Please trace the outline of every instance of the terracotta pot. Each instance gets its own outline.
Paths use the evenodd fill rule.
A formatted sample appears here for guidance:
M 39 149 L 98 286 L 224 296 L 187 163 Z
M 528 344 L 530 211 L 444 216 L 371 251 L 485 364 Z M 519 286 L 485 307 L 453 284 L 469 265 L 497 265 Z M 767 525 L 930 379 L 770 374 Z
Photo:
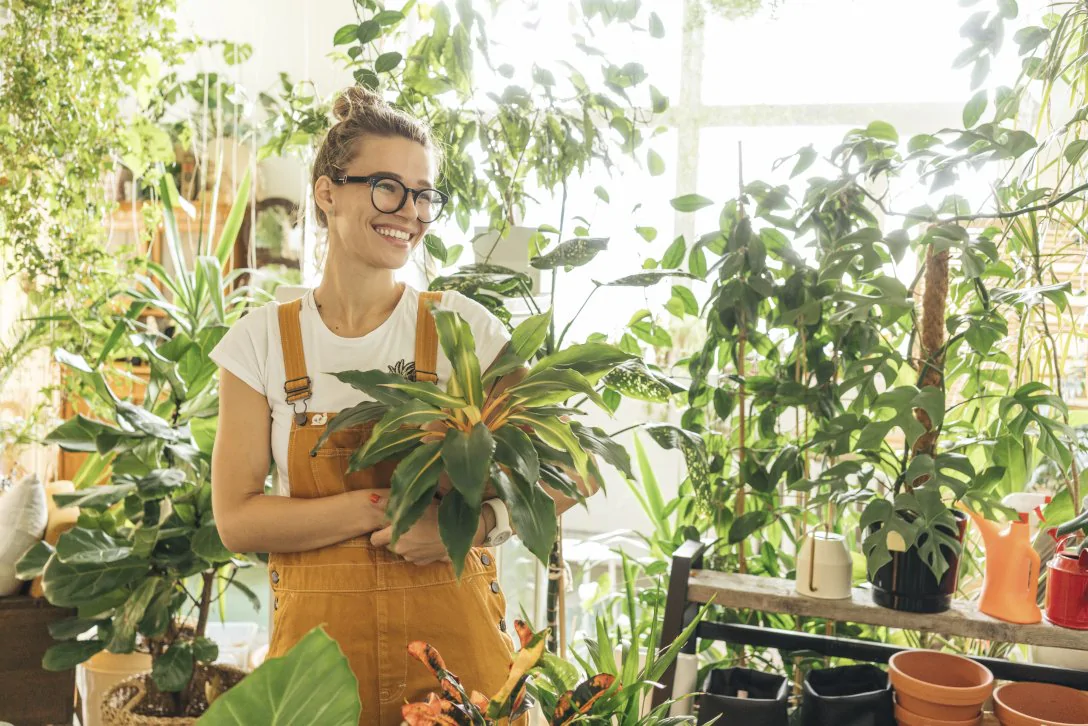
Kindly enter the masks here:
M 995 714 L 1002 726 L 1080 726 L 1088 726 L 1088 693 L 1067 687 L 1049 684 L 1021 682 L 1004 684 L 994 691 Z
M 981 714 L 974 718 L 966 720 L 960 720 L 952 721 L 913 714 L 897 704 L 895 707 L 895 715 L 897 726 L 980 726 L 983 722 L 983 718 Z
M 911 650 L 897 653 L 889 659 L 889 676 L 896 693 L 897 703 L 912 714 L 953 721 L 969 721 L 978 717 L 985 702 L 992 695 L 994 680 L 992 673 L 982 665 L 962 656 L 926 650 Z

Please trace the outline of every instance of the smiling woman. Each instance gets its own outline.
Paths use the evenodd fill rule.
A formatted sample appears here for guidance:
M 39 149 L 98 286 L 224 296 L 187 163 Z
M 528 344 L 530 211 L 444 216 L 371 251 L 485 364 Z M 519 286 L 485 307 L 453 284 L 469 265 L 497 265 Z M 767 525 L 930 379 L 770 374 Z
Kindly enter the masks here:
M 446 196 L 431 187 L 440 162 L 427 127 L 361 88 L 350 88 L 334 104 L 337 118 L 316 158 L 312 176 L 318 223 L 328 228 L 328 258 L 321 283 L 301 299 L 252 311 L 228 332 L 211 356 L 222 368 L 220 415 L 213 468 L 214 511 L 221 538 L 235 551 L 268 551 L 274 610 L 269 657 L 280 656 L 315 626 L 323 624 L 347 655 L 358 681 L 363 708 L 361 724 L 400 724 L 402 702 L 423 697 L 430 685 L 424 674 L 408 673 L 407 643 L 420 637 L 442 646 L 473 688 L 490 693 L 501 685 L 511 664 L 512 643 L 505 633 L 505 601 L 498 586 L 494 553 L 484 545 L 509 535 L 501 499 L 483 510 L 463 570 L 455 573 L 438 530 L 438 503 L 431 503 L 415 525 L 391 544 L 386 513 L 394 461 L 356 470 L 351 453 L 372 436 L 372 425 L 332 425 L 337 412 L 363 402 L 363 394 L 331 374 L 362 367 L 377 368 L 385 375 L 432 383 L 450 379 L 451 363 L 441 351 L 429 303 L 458 314 L 469 324 L 465 339 L 483 366 L 493 363 L 510 339 L 504 326 L 478 304 L 457 293 L 422 293 L 394 279 L 446 203 Z M 275 496 L 263 495 L 270 454 L 275 463 Z

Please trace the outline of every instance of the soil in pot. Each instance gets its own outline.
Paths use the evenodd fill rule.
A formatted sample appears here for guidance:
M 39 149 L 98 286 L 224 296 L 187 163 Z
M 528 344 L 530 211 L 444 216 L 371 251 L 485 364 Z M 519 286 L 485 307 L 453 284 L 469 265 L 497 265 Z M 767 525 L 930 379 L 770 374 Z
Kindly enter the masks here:
M 744 668 L 712 669 L 707 678 L 703 694 L 698 697 L 698 724 L 707 724 L 718 716 L 715 726 L 788 726 L 787 708 L 788 682 L 784 677 Z
M 962 656 L 926 650 L 913 650 L 898 652 L 889 659 L 889 675 L 899 706 L 914 714 L 947 721 L 965 721 L 977 718 L 981 712 L 982 706 L 992 693 L 994 684 L 993 674 L 979 663 Z
M 802 726 L 894 726 L 893 700 L 891 688 L 886 673 L 878 667 L 870 665 L 856 665 L 835 668 L 815 669 L 809 672 L 805 679 L 802 703 Z
M 1059 685 L 1026 682 L 1004 684 L 994 691 L 995 714 L 1002 726 L 1038 726 L 1042 724 L 1049 726 L 1088 726 L 1088 693 Z
M 873 601 L 880 606 L 905 612 L 934 613 L 947 611 L 950 607 L 957 585 L 960 556 L 946 548 L 941 548 L 950 567 L 939 581 L 914 546 L 904 552 L 892 552 L 892 561 L 879 569 L 871 579 Z M 958 539 L 962 545 L 965 536 L 967 516 L 961 512 L 952 510 L 957 525 Z
M 241 681 L 246 672 L 236 667 L 224 664 L 200 665 L 194 680 L 193 694 L 182 715 L 175 715 L 175 694 L 161 692 L 147 673 L 123 680 L 108 691 L 102 703 L 101 712 L 103 726 L 153 726 L 189 726 L 209 708 L 206 686 L 210 683 L 224 691 Z

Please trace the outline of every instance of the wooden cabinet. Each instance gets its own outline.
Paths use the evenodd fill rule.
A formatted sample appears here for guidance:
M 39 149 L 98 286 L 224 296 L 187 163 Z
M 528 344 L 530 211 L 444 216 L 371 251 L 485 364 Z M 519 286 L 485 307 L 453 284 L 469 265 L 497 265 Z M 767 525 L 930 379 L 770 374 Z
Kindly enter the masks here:
M 75 671 L 49 672 L 41 667 L 42 658 L 46 650 L 55 643 L 48 630 L 50 623 L 75 615 L 75 610 L 55 608 L 44 600 L 27 596 L 11 596 L 0 598 L 0 674 L 0 721 L 6 721 L 18 726 L 69 725 L 73 723 L 75 688 Z

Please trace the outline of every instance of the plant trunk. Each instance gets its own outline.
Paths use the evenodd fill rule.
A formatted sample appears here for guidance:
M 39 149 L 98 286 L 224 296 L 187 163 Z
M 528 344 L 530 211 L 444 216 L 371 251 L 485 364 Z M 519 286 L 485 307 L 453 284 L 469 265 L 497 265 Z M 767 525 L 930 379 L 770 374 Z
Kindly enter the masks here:
M 944 339 L 949 280 L 949 251 L 935 252 L 933 246 L 928 246 L 925 267 L 925 287 L 923 297 L 923 311 L 920 340 L 920 353 L 918 361 L 919 388 L 931 386 L 944 390 Z M 929 415 L 922 409 L 915 409 L 914 414 L 926 431 L 913 445 L 913 456 L 927 455 L 932 457 L 936 455 L 938 434 Z M 914 482 L 907 482 L 908 488 Z
M 215 570 L 202 573 L 203 583 L 201 593 L 197 624 L 195 629 L 194 638 L 203 636 L 205 632 L 210 610 L 212 594 L 215 577 Z M 189 681 L 181 695 L 181 708 L 184 709 L 186 705 L 190 703 L 194 695 L 193 692 L 199 665 L 194 659 L 193 669 L 190 675 Z M 179 715 L 185 711 L 181 710 Z
M 740 335 L 738 343 L 738 375 L 740 380 L 738 393 L 739 413 L 739 423 L 738 488 L 734 516 L 734 522 L 745 514 L 745 494 L 744 467 L 746 456 L 746 403 L 745 366 L 746 344 L 746 321 L 742 315 L 741 320 Z M 738 571 L 743 574 L 747 572 L 745 545 L 743 539 L 738 545 Z
M 558 538 L 549 555 L 547 584 L 546 619 L 549 630 L 547 638 L 547 650 L 554 654 L 558 654 L 558 642 L 559 620 L 558 606 L 561 588 L 560 584 L 562 576 L 562 562 Z

